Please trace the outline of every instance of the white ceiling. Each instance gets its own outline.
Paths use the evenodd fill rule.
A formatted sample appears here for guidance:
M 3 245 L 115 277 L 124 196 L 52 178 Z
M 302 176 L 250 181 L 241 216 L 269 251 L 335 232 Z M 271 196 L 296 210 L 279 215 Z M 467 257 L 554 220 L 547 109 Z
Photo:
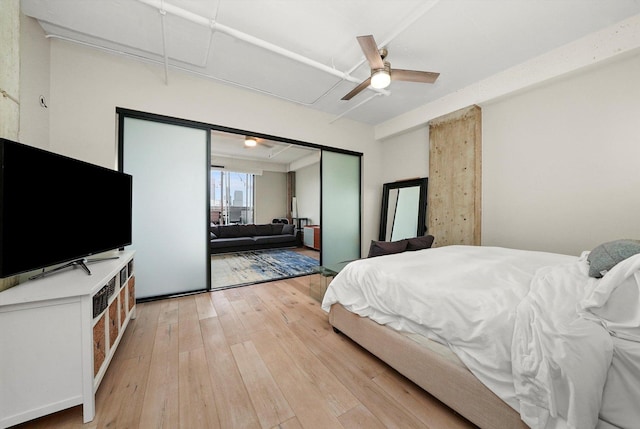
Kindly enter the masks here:
M 171 85 L 171 74 L 183 71 L 268 94 L 332 114 L 371 124 L 378 124 L 629 17 L 640 13 L 640 0 L 261 0 L 22 0 L 22 12 L 39 20 L 47 35 L 79 42 L 144 60 L 167 66 L 167 83 Z M 434 85 L 394 81 L 386 91 L 365 90 L 348 102 L 339 99 L 369 76 L 369 70 L 355 37 L 373 34 L 378 44 L 387 46 L 392 67 L 440 72 L 440 77 Z
M 319 161 L 318 149 L 250 136 L 257 141 L 257 146 L 248 148 L 244 143 L 246 136 L 242 135 L 219 131 L 211 131 L 212 166 L 223 166 L 228 169 L 239 168 L 251 169 L 251 167 L 269 171 L 288 171 L 303 167 L 315 162 Z M 258 163 L 251 164 L 242 161 L 258 161 Z

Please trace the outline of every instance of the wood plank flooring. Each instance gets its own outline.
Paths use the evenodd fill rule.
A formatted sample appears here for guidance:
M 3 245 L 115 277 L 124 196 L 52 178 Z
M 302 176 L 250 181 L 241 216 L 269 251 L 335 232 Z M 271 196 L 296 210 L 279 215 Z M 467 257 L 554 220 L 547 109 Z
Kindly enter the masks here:
M 22 428 L 189 428 L 260 428 L 264 429 L 335 428 L 353 429 L 360 428 L 473 428 L 475 427 L 344 336 L 333 332 L 318 302 L 308 296 L 310 277 L 299 278 L 146 303 L 137 305 L 138 318 L 130 324 L 97 393 L 95 420 L 82 425 L 82 410 L 79 406 L 18 426 Z

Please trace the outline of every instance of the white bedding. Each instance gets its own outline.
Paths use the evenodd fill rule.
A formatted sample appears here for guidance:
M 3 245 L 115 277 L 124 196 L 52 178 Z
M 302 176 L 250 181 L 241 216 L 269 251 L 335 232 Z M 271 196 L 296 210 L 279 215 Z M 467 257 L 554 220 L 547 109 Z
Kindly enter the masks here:
M 581 257 L 492 247 L 448 246 L 354 261 L 342 270 L 331 283 L 325 295 L 322 306 L 327 311 L 337 301 L 350 311 L 401 331 L 418 333 L 447 344 L 479 379 L 507 403 L 520 412 L 525 422 L 533 428 L 594 428 L 598 422 L 598 414 L 613 348 L 611 337 L 600 317 L 591 313 L 595 306 L 603 304 L 592 297 L 598 287 L 615 269 L 600 281 L 589 277 L 585 254 Z M 601 290 L 599 296 L 607 295 Z

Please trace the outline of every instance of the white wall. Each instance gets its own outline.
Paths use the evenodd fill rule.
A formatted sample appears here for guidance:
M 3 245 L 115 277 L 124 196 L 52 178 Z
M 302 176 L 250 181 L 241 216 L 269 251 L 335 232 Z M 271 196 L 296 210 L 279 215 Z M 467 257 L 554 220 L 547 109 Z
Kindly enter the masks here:
M 45 149 L 49 149 L 49 109 L 42 106 L 40 102 L 40 96 L 44 98 L 46 106 L 50 100 L 50 82 L 49 78 L 50 68 L 49 43 L 44 36 L 44 32 L 36 20 L 20 14 L 21 31 L 20 36 L 20 94 L 20 124 L 18 142 Z
M 355 151 L 363 153 L 363 243 L 368 243 L 378 229 L 379 183 L 377 176 L 380 144 L 374 143 L 372 126 L 343 119 L 330 124 L 332 116 L 294 104 L 244 90 L 222 85 L 210 80 L 170 70 L 168 86 L 164 81 L 163 67 L 141 62 L 58 40 L 50 40 L 51 91 L 49 107 L 50 117 L 50 150 L 113 168 L 116 160 L 116 131 L 115 108 L 121 107 L 231 127 Z
M 10 0 L 3 3 L 0 18 L 0 65 L 0 89 L 3 93 L 0 97 L 0 137 L 16 140 L 19 133 L 20 110 L 19 106 L 21 85 L 20 78 L 20 36 L 21 26 L 18 0 Z
M 382 156 L 383 162 L 380 168 L 380 179 L 385 183 L 408 179 L 428 177 L 429 153 L 429 129 L 426 124 L 417 128 L 387 139 L 383 142 Z M 379 191 L 382 192 L 382 186 Z
M 303 218 L 309 218 L 309 224 L 320 224 L 320 163 L 316 163 L 309 166 L 296 170 L 295 192 L 297 201 L 298 211 L 298 217 Z
M 640 238 L 640 79 L 640 54 L 606 64 L 488 105 L 483 106 L 483 213 L 482 238 L 483 244 L 577 254 L 602 242 L 622 238 Z
M 286 174 L 277 172 L 264 171 L 262 175 L 255 175 L 255 206 L 256 210 L 255 215 L 255 223 L 260 224 L 269 223 L 275 218 L 285 217 L 287 208 L 286 189 Z

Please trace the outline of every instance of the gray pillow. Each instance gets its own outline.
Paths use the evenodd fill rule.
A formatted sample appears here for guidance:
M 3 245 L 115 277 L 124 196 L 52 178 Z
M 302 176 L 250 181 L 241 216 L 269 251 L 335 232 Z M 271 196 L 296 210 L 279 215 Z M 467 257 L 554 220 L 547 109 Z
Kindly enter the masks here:
M 621 239 L 601 244 L 593 249 L 589 254 L 587 258 L 590 265 L 589 270 L 589 276 L 597 278 L 603 277 L 606 272 L 613 268 L 618 263 L 636 254 L 640 253 L 640 240 Z
M 294 234 L 294 229 L 295 225 L 291 224 L 284 224 L 283 228 L 282 229 L 282 234 L 290 234 L 290 235 Z

